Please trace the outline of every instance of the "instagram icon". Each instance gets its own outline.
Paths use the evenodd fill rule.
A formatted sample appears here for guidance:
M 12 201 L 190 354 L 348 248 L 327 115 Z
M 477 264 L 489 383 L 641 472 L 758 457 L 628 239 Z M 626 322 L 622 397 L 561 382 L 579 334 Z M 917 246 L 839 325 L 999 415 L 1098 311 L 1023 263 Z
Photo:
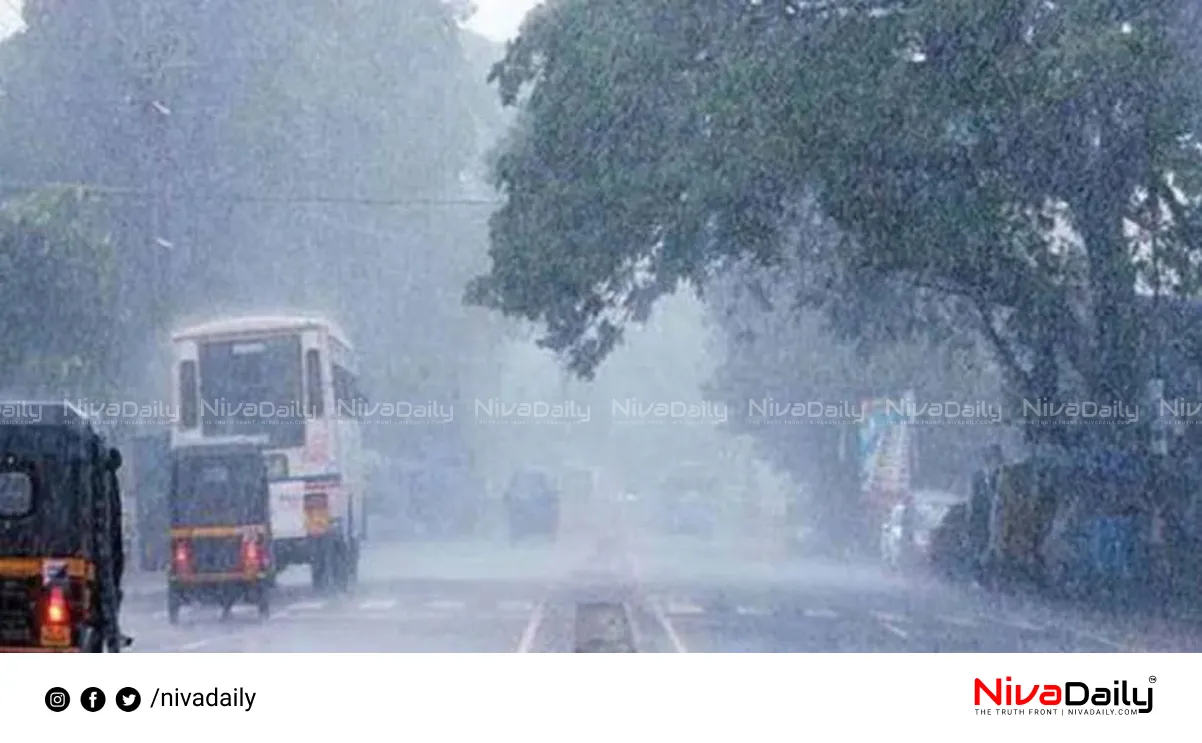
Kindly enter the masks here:
M 70 703 L 70 696 L 66 690 L 60 687 L 54 687 L 47 691 L 45 697 L 45 702 L 48 709 L 54 712 L 60 712 L 66 709 Z

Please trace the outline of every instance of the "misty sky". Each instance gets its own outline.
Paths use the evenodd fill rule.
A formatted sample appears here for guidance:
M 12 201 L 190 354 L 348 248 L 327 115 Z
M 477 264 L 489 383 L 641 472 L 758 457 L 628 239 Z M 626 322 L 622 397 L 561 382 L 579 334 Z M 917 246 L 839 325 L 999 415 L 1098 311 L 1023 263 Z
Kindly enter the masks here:
M 538 0 L 473 0 L 479 9 L 477 14 L 467 26 L 472 29 L 492 39 L 500 41 L 510 38 L 516 32 L 525 13 L 538 4 Z M 21 24 L 20 10 L 23 0 L 0 0 L 0 37 L 6 36 L 19 29 Z
M 0 37 L 7 36 L 19 28 L 21 24 L 20 15 L 20 7 L 22 0 L 0 0 Z

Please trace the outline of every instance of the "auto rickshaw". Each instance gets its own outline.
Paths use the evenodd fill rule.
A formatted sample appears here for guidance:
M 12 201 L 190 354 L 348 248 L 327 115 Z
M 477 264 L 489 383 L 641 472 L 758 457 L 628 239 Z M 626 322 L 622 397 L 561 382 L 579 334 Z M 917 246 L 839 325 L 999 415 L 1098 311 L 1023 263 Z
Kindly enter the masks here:
M 120 583 L 123 566 L 120 495 L 116 474 L 122 463 L 119 451 L 108 447 L 80 412 L 66 403 L 0 402 L 0 652 L 118 652 L 130 642 L 119 630 Z
M 187 604 L 216 604 L 222 608 L 223 617 L 228 617 L 235 602 L 255 604 L 261 617 L 268 616 L 275 575 L 270 524 L 270 504 L 267 467 L 262 445 L 259 441 L 222 439 L 218 442 L 179 448 L 173 454 L 172 479 L 169 494 L 171 562 L 168 574 L 168 619 L 177 624 L 181 607 Z

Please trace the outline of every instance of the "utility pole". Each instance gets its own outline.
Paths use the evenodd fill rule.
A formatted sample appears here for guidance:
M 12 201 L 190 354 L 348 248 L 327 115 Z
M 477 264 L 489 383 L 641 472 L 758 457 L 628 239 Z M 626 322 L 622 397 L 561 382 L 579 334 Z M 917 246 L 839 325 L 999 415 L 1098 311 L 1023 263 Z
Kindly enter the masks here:
M 142 2 L 138 8 L 140 19 L 138 37 L 127 41 L 131 48 L 131 61 L 136 87 L 136 104 L 140 110 L 144 143 L 142 165 L 142 179 L 150 188 L 147 219 L 146 252 L 151 268 L 147 307 L 155 321 L 162 322 L 173 290 L 174 271 L 170 231 L 171 219 L 171 192 L 174 170 L 168 136 L 172 109 L 167 99 L 166 80 L 169 69 L 189 66 L 174 60 L 179 44 L 169 28 L 159 3 Z
M 154 267 L 152 299 L 156 316 L 161 317 L 167 312 L 167 298 L 172 295 L 174 277 L 172 253 L 174 246 L 169 237 L 171 208 L 172 168 L 168 139 L 169 118 L 172 112 L 165 102 L 153 92 L 147 104 L 147 113 L 149 120 L 149 148 L 152 164 L 150 181 L 152 185 L 150 231 L 150 248 Z

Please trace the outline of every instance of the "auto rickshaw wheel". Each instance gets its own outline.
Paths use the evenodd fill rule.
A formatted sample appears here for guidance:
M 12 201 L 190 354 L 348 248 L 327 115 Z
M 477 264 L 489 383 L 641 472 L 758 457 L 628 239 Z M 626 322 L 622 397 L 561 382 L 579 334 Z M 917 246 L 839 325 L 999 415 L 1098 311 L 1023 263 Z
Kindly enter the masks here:
M 178 624 L 181 605 L 181 601 L 179 596 L 175 590 L 169 589 L 167 598 L 168 608 L 167 606 L 168 620 L 170 624 L 174 625 Z
M 317 544 L 312 556 L 311 569 L 312 583 L 314 590 L 324 593 L 329 590 L 332 576 L 333 561 L 330 546 L 327 541 L 323 540 Z
M 90 627 L 86 632 L 86 637 L 82 649 L 86 653 L 103 653 L 105 649 L 103 634 L 94 627 Z

